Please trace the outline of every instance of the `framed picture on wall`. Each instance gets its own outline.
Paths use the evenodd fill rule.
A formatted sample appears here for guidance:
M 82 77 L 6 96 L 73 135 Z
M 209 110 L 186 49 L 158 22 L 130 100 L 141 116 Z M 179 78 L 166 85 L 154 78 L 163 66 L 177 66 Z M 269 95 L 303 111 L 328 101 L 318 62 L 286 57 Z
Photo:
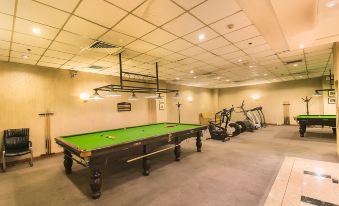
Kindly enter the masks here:
M 334 98 L 328 98 L 328 104 L 335 104 L 336 103 L 336 99 Z
M 328 91 L 328 96 L 330 97 L 334 97 L 335 95 L 335 91 Z
M 160 100 L 159 103 L 159 110 L 165 110 L 165 104 L 164 100 Z

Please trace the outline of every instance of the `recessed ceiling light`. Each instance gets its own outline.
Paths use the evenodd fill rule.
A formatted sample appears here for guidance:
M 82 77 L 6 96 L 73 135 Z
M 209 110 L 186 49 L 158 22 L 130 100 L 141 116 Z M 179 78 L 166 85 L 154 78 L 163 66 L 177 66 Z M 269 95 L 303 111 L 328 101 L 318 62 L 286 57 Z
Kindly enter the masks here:
M 335 0 L 331 0 L 326 3 L 326 7 L 330 8 L 334 7 L 337 3 Z
M 254 68 L 256 66 L 250 65 L 249 64 L 249 68 Z
M 276 81 L 276 79 L 273 79 L 273 81 Z
M 195 79 L 198 77 L 196 76 L 192 77 Z
M 231 80 L 227 79 L 224 81 L 228 82 Z
M 304 44 L 300 44 L 299 47 L 300 49 L 304 49 L 305 47 L 305 45 Z
M 205 34 L 199 34 L 198 38 L 199 38 L 200 41 L 203 41 L 205 38 Z
M 269 75 L 265 73 L 266 74 L 262 74 L 265 76 Z
M 304 77 L 300 75 L 300 76 L 297 77 L 302 78 Z
M 242 62 L 242 59 L 238 59 L 238 62 Z
M 33 33 L 36 34 L 41 34 L 41 30 L 38 28 L 33 27 L 32 30 Z
M 193 74 L 194 72 L 194 70 L 190 70 L 190 74 Z
M 218 80 L 220 80 L 222 78 L 219 76 L 215 78 Z
M 22 55 L 22 58 L 27 59 L 30 57 L 27 55 Z
M 178 77 L 174 78 L 177 80 L 180 80 L 180 78 Z
M 297 67 L 299 65 L 296 63 L 292 65 L 295 67 Z

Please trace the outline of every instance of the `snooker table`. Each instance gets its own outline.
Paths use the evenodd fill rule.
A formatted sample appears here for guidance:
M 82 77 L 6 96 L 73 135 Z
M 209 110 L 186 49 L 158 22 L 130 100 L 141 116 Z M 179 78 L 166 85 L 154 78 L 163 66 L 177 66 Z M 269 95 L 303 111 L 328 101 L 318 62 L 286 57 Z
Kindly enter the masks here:
M 304 135 L 306 131 L 306 127 L 309 126 L 314 126 L 318 125 L 323 127 L 326 126 L 332 127 L 333 134 L 336 134 L 336 115 L 300 115 L 296 117 L 296 119 L 299 124 L 299 129 L 300 137 L 304 137 Z
M 150 174 L 150 161 L 149 157 L 165 150 L 174 149 L 175 161 L 180 161 L 181 149 L 180 143 L 184 140 L 192 137 L 196 137 L 196 147 L 198 152 L 201 152 L 202 144 L 201 140 L 202 136 L 202 132 L 207 126 L 192 124 L 168 123 L 153 124 L 102 131 L 67 136 L 63 136 L 55 138 L 56 143 L 64 149 L 64 166 L 66 174 L 71 174 L 73 162 L 74 161 L 90 169 L 90 180 L 89 182 L 92 193 L 92 198 L 99 198 L 101 194 L 102 177 L 101 170 L 106 167 L 108 160 L 120 160 L 128 158 L 127 162 L 142 160 L 143 174 L 146 176 Z M 164 148 L 162 148 L 166 145 L 171 145 Z

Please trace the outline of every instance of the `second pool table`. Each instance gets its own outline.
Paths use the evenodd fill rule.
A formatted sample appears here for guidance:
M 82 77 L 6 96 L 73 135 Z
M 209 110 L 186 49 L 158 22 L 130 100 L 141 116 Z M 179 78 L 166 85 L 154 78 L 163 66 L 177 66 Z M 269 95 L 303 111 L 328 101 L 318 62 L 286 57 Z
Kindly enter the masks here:
M 180 143 L 187 138 L 196 137 L 196 147 L 198 152 L 201 152 L 202 144 L 201 140 L 202 132 L 207 126 L 192 124 L 162 123 L 152 124 L 96 132 L 66 136 L 55 138 L 56 143 L 64 148 L 64 165 L 66 174 L 70 174 L 72 171 L 73 160 L 90 169 L 90 185 L 93 198 L 99 198 L 101 194 L 101 190 L 102 180 L 101 171 L 107 164 L 108 160 L 115 159 L 131 158 L 127 162 L 142 160 L 143 174 L 146 176 L 150 174 L 150 156 L 165 150 L 174 149 L 175 160 L 180 161 L 181 149 Z M 165 145 L 173 145 L 168 147 L 157 150 L 156 149 Z
M 298 115 L 296 118 L 299 124 L 299 132 L 301 137 L 304 137 L 304 135 L 306 131 L 307 126 L 316 126 L 316 125 L 324 127 L 325 126 L 333 127 L 332 128 L 332 130 L 335 135 L 336 131 L 336 115 Z

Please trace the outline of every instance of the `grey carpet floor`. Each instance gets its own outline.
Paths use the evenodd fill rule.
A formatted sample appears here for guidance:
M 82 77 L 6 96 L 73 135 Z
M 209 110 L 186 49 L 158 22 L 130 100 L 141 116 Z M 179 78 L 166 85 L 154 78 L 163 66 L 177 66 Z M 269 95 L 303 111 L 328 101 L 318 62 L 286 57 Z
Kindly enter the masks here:
M 305 138 L 300 138 L 298 134 L 298 128 L 294 126 L 271 126 L 252 133 L 244 133 L 226 143 L 212 140 L 203 140 L 203 153 L 195 153 L 195 140 L 182 143 L 182 160 L 178 162 L 173 161 L 173 151 L 168 151 L 151 157 L 151 175 L 147 177 L 141 176 L 141 161 L 128 164 L 120 162 L 103 171 L 103 178 L 102 197 L 96 201 L 91 199 L 88 183 L 89 171 L 80 165 L 74 164 L 72 174 L 68 176 L 64 175 L 63 156 L 59 155 L 51 158 L 35 161 L 34 167 L 30 168 L 27 164 L 18 164 L 8 168 L 7 173 L 0 173 L 0 205 L 12 206 L 41 205 L 99 205 L 134 206 L 219 206 L 254 206 L 263 204 L 285 156 L 292 156 L 325 161 L 339 162 L 336 152 L 335 138 L 331 133 L 331 129 L 310 129 Z

